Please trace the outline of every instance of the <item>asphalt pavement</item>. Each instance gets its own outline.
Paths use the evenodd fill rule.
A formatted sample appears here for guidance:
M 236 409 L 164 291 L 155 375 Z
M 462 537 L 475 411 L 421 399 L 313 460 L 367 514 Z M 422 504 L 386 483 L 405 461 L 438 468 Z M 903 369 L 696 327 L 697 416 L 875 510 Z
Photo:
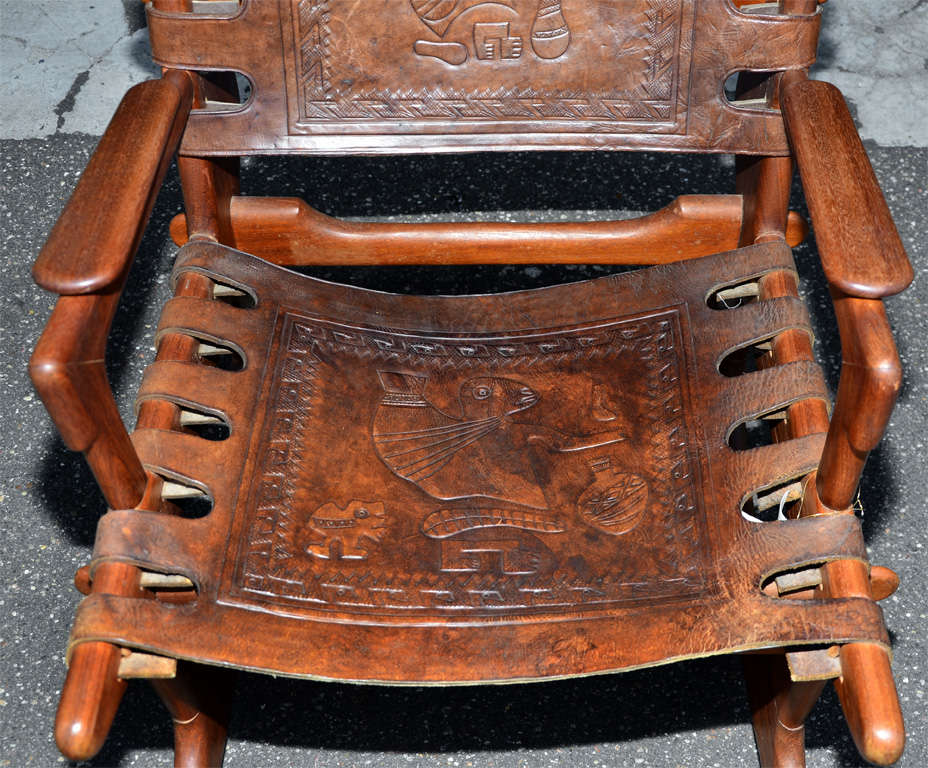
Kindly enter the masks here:
M 0 0 L 0 60 L 7 75 L 0 87 L 0 157 L 3 289 L 0 293 L 0 457 L 0 580 L 0 767 L 61 765 L 50 732 L 64 673 L 63 654 L 78 594 L 70 584 L 74 570 L 88 561 L 95 525 L 105 505 L 81 459 L 64 448 L 25 375 L 28 357 L 55 300 L 32 284 L 29 267 L 82 170 L 122 92 L 152 71 L 146 59 L 147 36 L 136 3 Z M 757 762 L 739 661 L 730 657 L 694 661 L 625 674 L 543 684 L 455 688 L 388 688 L 293 681 L 242 673 L 239 680 L 225 765 L 229 768 L 276 766 L 453 766 L 515 768 L 618 766 L 756 766 Z M 894 646 L 894 667 L 910 741 L 900 767 L 928 766 L 927 657 L 928 536 L 926 520 L 928 405 L 928 121 L 925 79 L 928 21 L 924 0 L 887 0 L 879 4 L 829 3 L 820 75 L 845 89 L 917 277 L 907 292 L 886 302 L 907 377 L 886 437 L 868 463 L 859 498 L 871 561 L 893 567 L 903 584 L 883 605 Z M 731 192 L 734 172 L 731 158 L 646 154 L 546 153 L 399 158 L 253 159 L 242 170 L 247 193 L 298 195 L 330 215 L 414 221 L 489 217 L 516 220 L 611 217 L 660 208 L 680 193 Z M 126 421 L 132 423 L 132 397 L 143 368 L 153 357 L 153 335 L 175 249 L 168 236 L 168 222 L 183 207 L 176 172 L 172 167 L 138 254 L 108 352 L 110 378 Z M 507 267 L 315 270 L 315 275 L 392 292 L 471 293 L 532 287 L 608 274 L 607 267 Z M 171 766 L 170 719 L 147 685 L 132 683 L 106 746 L 90 766 Z M 829 687 L 807 725 L 808 766 L 822 768 L 860 765 L 834 694 Z M 794 251 L 820 341 L 816 349 L 832 389 L 837 383 L 839 352 L 813 237 Z M 795 184 L 793 206 L 806 212 L 800 188 Z

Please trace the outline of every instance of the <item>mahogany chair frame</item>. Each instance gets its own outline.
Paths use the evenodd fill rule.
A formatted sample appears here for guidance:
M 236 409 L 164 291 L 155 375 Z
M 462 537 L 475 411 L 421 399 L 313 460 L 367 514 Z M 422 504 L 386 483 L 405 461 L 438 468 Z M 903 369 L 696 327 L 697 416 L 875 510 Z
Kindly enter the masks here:
M 781 111 L 791 154 L 738 156 L 735 195 L 685 196 L 659 212 L 631 221 L 570 224 L 396 224 L 339 222 L 314 211 L 299 200 L 239 197 L 238 158 L 182 154 L 177 157 L 186 210 L 170 227 L 175 240 L 226 243 L 281 265 L 388 264 L 564 263 L 565 245 L 578 263 L 655 264 L 680 261 L 758 243 L 784 241 L 793 246 L 805 236 L 804 222 L 788 209 L 791 178 L 798 165 L 838 323 L 843 359 L 837 400 L 830 418 L 824 402 L 809 400 L 790 405 L 782 436 L 794 438 L 827 430 L 821 464 L 801 499 L 800 516 L 837 512 L 852 515 L 856 489 L 867 455 L 881 438 L 900 385 L 901 369 L 881 299 L 903 290 L 913 273 L 852 120 L 837 88 L 808 78 L 805 65 L 765 78 L 759 87 L 750 77 L 742 78 L 741 98 L 762 98 Z M 61 295 L 34 353 L 30 371 L 37 388 L 69 448 L 83 453 L 111 509 L 169 510 L 161 480 L 143 468 L 116 407 L 103 367 L 106 339 L 129 268 L 163 178 L 182 141 L 190 112 L 221 96 L 220 86 L 190 70 L 166 68 L 162 79 L 143 83 L 128 91 L 40 255 L 33 271 L 38 284 Z M 70 759 L 87 759 L 100 749 L 130 677 L 150 678 L 175 719 L 176 765 L 215 765 L 222 761 L 228 712 L 221 671 L 139 653 L 103 641 L 83 643 L 73 649 L 56 722 L 56 740 Z M 833 649 L 825 679 L 791 679 L 783 652 L 744 656 L 760 759 L 765 766 L 804 764 L 803 722 L 828 679 L 833 678 L 857 748 L 870 761 L 889 765 L 902 754 L 904 730 L 886 647 L 872 643 L 849 643 Z M 805 591 L 829 597 L 883 597 L 895 590 L 895 575 L 855 559 L 824 564 L 821 585 Z M 151 597 L 153 577 L 130 563 L 107 561 L 75 578 L 84 593 Z M 775 338 L 769 358 L 775 364 L 813 360 L 810 339 L 801 331 L 786 331 Z M 179 408 L 150 399 L 139 406 L 138 427 L 177 428 Z M 195 340 L 177 333 L 160 340 L 157 361 L 190 361 L 197 353 Z M 760 298 L 798 295 L 795 280 L 780 273 L 760 281 Z M 208 297 L 213 287 L 207 277 L 186 272 L 177 289 L 177 296 Z M 779 0 L 780 14 L 815 14 L 817 0 Z M 167 13 L 188 8 L 184 0 L 154 0 L 154 11 Z

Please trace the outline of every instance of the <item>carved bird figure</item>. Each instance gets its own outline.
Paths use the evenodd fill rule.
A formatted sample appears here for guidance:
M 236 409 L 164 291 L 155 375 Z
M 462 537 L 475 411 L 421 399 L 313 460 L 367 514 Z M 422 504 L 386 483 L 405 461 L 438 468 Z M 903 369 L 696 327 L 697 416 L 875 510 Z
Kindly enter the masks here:
M 475 377 L 463 383 L 459 389 L 460 416 L 450 415 L 437 408 L 423 396 L 427 378 L 406 373 L 381 371 L 380 378 L 385 392 L 374 417 L 373 440 L 377 455 L 395 474 L 415 484 L 434 498 L 449 499 L 479 496 L 513 502 L 540 509 L 546 508 L 545 496 L 535 479 L 523 439 L 513 433 L 511 415 L 532 407 L 540 399 L 533 389 L 515 379 L 487 376 Z

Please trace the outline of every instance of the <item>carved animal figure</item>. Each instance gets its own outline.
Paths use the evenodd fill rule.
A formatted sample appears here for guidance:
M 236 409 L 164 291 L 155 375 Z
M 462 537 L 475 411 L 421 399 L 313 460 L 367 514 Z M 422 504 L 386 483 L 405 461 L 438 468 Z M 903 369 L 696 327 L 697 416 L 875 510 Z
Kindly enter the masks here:
M 373 437 L 376 453 L 395 474 L 414 483 L 434 497 L 442 499 L 482 496 L 515 502 L 542 509 L 547 507 L 543 493 L 536 482 L 524 450 L 514 442 L 509 416 L 532 407 L 538 400 L 538 395 L 529 387 L 513 379 L 498 377 L 476 377 L 463 383 L 459 389 L 460 417 L 445 414 L 425 399 L 424 389 L 427 378 L 405 373 L 379 372 L 385 392 L 374 418 Z
M 466 380 L 459 389 L 460 416 L 443 412 L 425 398 L 426 377 L 407 373 L 380 371 L 384 394 L 375 414 L 373 429 L 374 448 L 381 459 L 397 476 L 414 483 L 431 496 L 441 499 L 483 497 L 512 502 L 539 509 L 547 509 L 545 497 L 536 477 L 529 445 L 542 447 L 552 452 L 574 452 L 611 444 L 626 438 L 615 429 L 588 437 L 575 438 L 550 427 L 513 420 L 513 415 L 529 409 L 538 402 L 539 396 L 532 388 L 519 381 L 504 377 L 482 376 Z
M 384 530 L 387 526 L 384 504 L 380 502 L 367 502 L 353 500 L 343 510 L 333 503 L 328 503 L 316 510 L 309 520 L 309 534 L 312 540 L 305 548 L 306 552 L 315 558 L 339 560 L 360 560 L 367 559 L 370 549 L 380 543 Z

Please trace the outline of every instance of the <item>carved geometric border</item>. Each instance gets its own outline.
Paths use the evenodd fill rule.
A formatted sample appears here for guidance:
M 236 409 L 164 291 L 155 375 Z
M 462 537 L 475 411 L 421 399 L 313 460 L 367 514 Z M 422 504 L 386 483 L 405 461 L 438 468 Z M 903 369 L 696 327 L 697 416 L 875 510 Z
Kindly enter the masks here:
M 330 0 L 300 0 L 294 7 L 294 30 L 298 62 L 299 121 L 402 120 L 458 120 L 463 119 L 493 121 L 532 120 L 667 122 L 675 121 L 674 72 L 679 59 L 677 44 L 679 33 L 680 0 L 650 0 L 646 15 L 648 53 L 644 59 L 646 79 L 635 88 L 608 93 L 554 92 L 541 93 L 528 89 L 498 89 L 474 93 L 442 88 L 401 91 L 370 90 L 342 99 L 332 99 L 326 60 L 330 54 Z
M 299 325 L 289 324 L 283 328 L 287 336 L 286 351 L 276 383 L 275 409 L 270 415 L 271 419 L 257 493 L 255 498 L 253 515 L 246 536 L 248 548 L 245 553 L 241 578 L 246 589 L 251 575 L 271 567 L 276 569 L 293 554 L 287 542 L 293 529 L 292 514 L 292 501 L 296 491 L 291 475 L 285 470 L 303 458 L 301 448 L 314 399 L 315 385 L 320 361 L 312 349 L 314 342 L 299 333 Z
M 611 605 L 684 599 L 704 590 L 697 502 L 694 496 L 693 457 L 689 455 L 678 349 L 679 323 L 675 312 L 631 321 L 627 318 L 578 329 L 575 335 L 556 330 L 533 340 L 511 336 L 512 343 L 490 345 L 468 340 L 392 333 L 288 315 L 276 382 L 278 407 L 271 414 L 257 493 L 248 516 L 232 591 L 247 601 L 271 602 L 317 611 L 434 615 L 436 610 L 451 604 L 457 612 L 471 608 L 535 613 L 566 608 L 596 609 Z M 644 362 L 652 451 L 656 466 L 668 482 L 660 485 L 658 508 L 662 509 L 664 546 L 676 556 L 673 577 L 631 584 L 616 574 L 581 580 L 560 572 L 541 587 L 525 579 L 495 575 L 414 574 L 413 579 L 388 577 L 373 568 L 347 569 L 329 568 L 307 576 L 288 567 L 294 533 L 292 502 L 295 491 L 283 467 L 302 458 L 299 451 L 315 400 L 319 361 L 316 348 L 327 354 L 353 354 L 371 362 L 384 358 L 396 363 L 429 361 L 436 366 L 496 368 L 542 355 L 553 360 L 582 352 L 596 356 L 634 350 Z M 480 338 L 499 340 L 499 334 Z

